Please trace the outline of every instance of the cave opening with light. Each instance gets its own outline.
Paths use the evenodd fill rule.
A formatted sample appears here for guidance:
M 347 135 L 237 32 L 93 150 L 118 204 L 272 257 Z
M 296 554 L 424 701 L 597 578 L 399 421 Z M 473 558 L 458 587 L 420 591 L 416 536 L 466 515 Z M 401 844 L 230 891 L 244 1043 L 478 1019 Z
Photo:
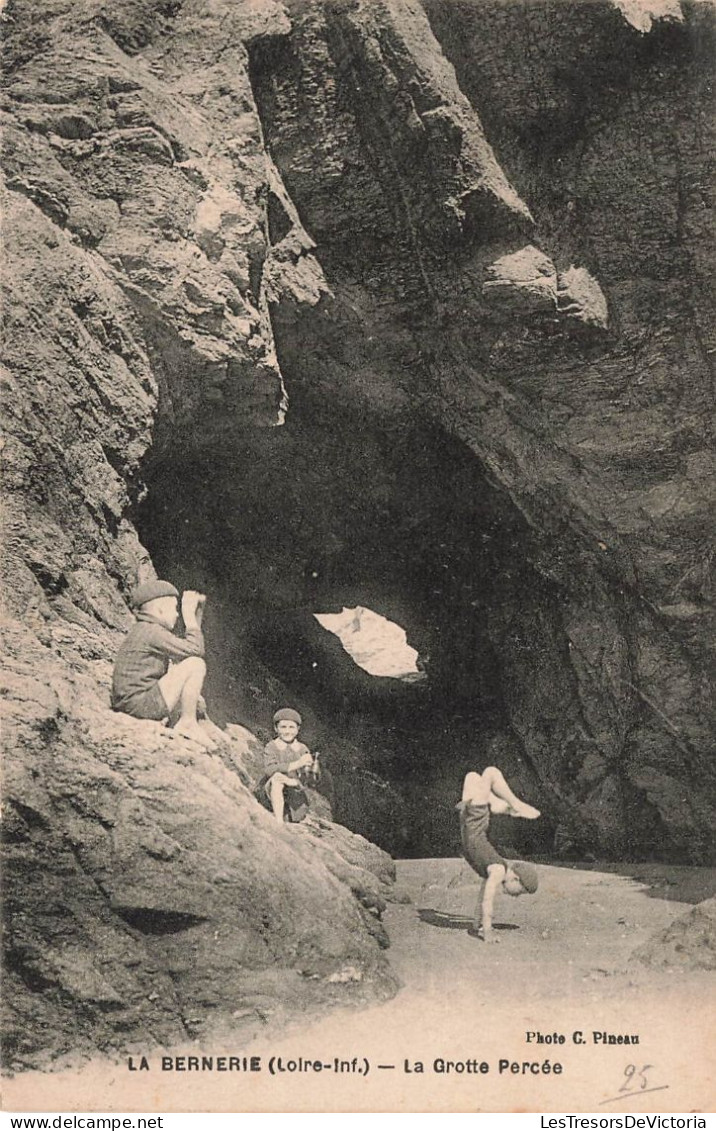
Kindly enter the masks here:
M 273 709 L 288 702 L 303 711 L 305 740 L 321 753 L 336 782 L 337 817 L 398 855 L 437 855 L 457 852 L 457 826 L 451 815 L 466 770 L 496 763 L 537 805 L 549 798 L 550 777 L 577 781 L 584 747 L 591 742 L 574 715 L 580 712 L 563 622 L 566 591 L 536 571 L 530 561 L 531 529 L 504 494 L 489 484 L 477 460 L 461 443 L 432 428 L 409 424 L 385 434 L 364 431 L 345 444 L 296 412 L 287 424 L 228 448 L 160 458 L 147 469 L 148 492 L 139 516 L 139 528 L 158 570 L 181 587 L 202 588 L 209 596 L 205 621 L 208 666 L 207 699 L 218 720 L 240 722 L 268 739 Z M 366 610 L 374 625 L 387 620 L 409 648 L 391 674 L 371 674 L 352 657 L 340 635 L 354 637 Z M 553 852 L 558 820 L 548 815 L 538 829 L 504 820 L 503 841 L 516 852 Z M 535 742 L 552 762 L 532 761 Z M 650 836 L 634 816 L 631 835 Z M 572 852 L 584 853 L 575 828 Z
M 545 815 L 524 849 L 563 857 L 702 859 L 711 850 L 705 813 L 678 783 L 709 771 L 703 644 L 707 556 L 686 499 L 702 514 L 700 401 L 693 400 L 691 424 L 670 434 L 677 388 L 666 374 L 689 368 L 699 389 L 707 377 L 699 333 L 677 340 L 676 328 L 691 321 L 692 297 L 676 250 L 654 275 L 653 208 L 636 159 L 620 166 L 619 199 L 635 201 L 632 244 L 614 238 L 612 213 L 589 205 L 615 191 L 610 165 L 598 156 L 606 103 L 614 98 L 605 76 L 619 75 L 621 112 L 631 119 L 647 93 L 686 121 L 703 91 L 698 66 L 680 67 L 692 49 L 683 28 L 663 23 L 647 38 L 618 35 L 619 14 L 592 11 L 591 41 L 599 42 L 598 65 L 566 15 L 563 28 L 576 63 L 555 80 L 547 61 L 517 73 L 506 45 L 530 33 L 506 8 L 494 9 L 485 28 L 461 8 L 467 36 L 488 35 L 491 47 L 484 74 L 436 7 L 426 5 L 451 65 L 425 54 L 418 67 L 357 22 L 352 9 L 300 12 L 289 33 L 258 38 L 248 49 L 248 76 L 271 166 L 266 193 L 265 255 L 250 260 L 253 291 L 265 284 L 273 342 L 245 404 L 246 369 L 228 364 L 228 388 L 201 401 L 198 375 L 169 368 L 143 476 L 148 490 L 135 519 L 159 572 L 208 592 L 209 693 L 216 716 L 259 728 L 265 741 L 276 701 L 288 698 L 305 713 L 305 737 L 336 768 L 339 819 L 396 853 L 428 855 L 457 852 L 457 829 L 451 815 L 465 770 L 494 762 Z M 396 624 L 417 654 L 413 670 L 371 674 L 354 661 L 341 638 L 317 621 L 360 608 Z M 438 91 L 455 77 L 466 93 L 459 124 L 444 113 Z M 659 195 L 687 207 L 669 161 L 660 157 Z M 546 176 L 542 151 L 524 140 L 548 132 L 560 149 Z M 274 350 L 282 376 L 274 404 L 268 374 Z M 546 110 L 534 93 L 548 77 L 555 97 Z M 486 104 L 489 139 L 471 112 Z M 319 88 L 325 114 L 305 118 Z M 681 495 L 663 480 L 686 471 Z M 592 146 L 587 161 L 571 127 Z M 585 94 L 583 67 L 598 68 Z

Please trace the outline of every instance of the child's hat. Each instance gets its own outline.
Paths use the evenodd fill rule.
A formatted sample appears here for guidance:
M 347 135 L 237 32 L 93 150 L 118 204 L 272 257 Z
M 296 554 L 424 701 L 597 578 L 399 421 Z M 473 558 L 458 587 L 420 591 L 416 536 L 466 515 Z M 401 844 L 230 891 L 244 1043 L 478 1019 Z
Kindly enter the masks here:
M 300 726 L 302 723 L 302 719 L 300 714 L 292 708 L 281 708 L 274 713 L 273 722 L 277 723 L 284 720 L 293 722 Z
M 518 877 L 526 893 L 532 894 L 536 892 L 538 888 L 538 875 L 536 867 L 528 862 L 517 861 L 510 864 L 511 869 Z
M 146 582 L 138 586 L 133 593 L 131 603 L 134 608 L 138 609 L 149 601 L 162 597 L 171 596 L 178 598 L 179 596 L 178 590 L 170 583 L 162 580 L 157 579 L 155 580 Z

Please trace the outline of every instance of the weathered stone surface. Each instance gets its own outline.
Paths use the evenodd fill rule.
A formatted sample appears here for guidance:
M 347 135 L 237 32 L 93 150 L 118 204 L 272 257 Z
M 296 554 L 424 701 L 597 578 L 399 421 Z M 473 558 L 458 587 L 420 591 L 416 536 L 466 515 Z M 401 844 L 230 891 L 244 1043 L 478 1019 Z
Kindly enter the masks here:
M 632 958 L 649 966 L 696 969 L 716 969 L 716 899 L 709 899 L 702 902 L 674 920 L 668 927 L 658 932 L 632 954 Z
M 585 268 L 571 267 L 558 278 L 558 312 L 565 317 L 585 325 L 606 329 L 608 324 L 608 311 L 606 299 L 598 283 Z
M 275 423 L 286 408 L 267 305 L 289 290 L 293 302 L 316 302 L 326 287 L 294 208 L 280 232 L 270 231 L 270 204 L 283 190 L 263 147 L 240 39 L 215 69 L 194 58 L 182 72 L 137 54 L 172 25 L 151 6 L 80 4 L 70 13 L 58 2 L 36 22 L 22 2 L 7 13 L 5 356 L 3 407 L 6 423 L 3 652 L 6 829 L 5 910 L 9 920 L 4 1035 L 6 1060 L 19 1068 L 125 1048 L 131 1040 L 167 1044 L 228 1026 L 240 1041 L 275 1017 L 392 992 L 380 912 L 391 869 L 381 853 L 324 823 L 319 837 L 332 837 L 330 851 L 295 838 L 258 805 L 234 770 L 158 726 L 113 715 L 108 700 L 112 658 L 131 619 L 125 597 L 136 582 L 154 571 L 129 516 L 142 491 L 140 465 L 150 447 L 190 436 L 218 441 L 220 418 L 228 429 Z M 272 28 L 266 9 L 255 16 L 255 30 Z
M 352 995 L 359 1002 L 394 988 L 380 952 L 389 943 L 379 920 L 394 873 L 391 861 L 375 847 L 327 821 L 311 818 L 311 828 L 280 827 L 226 763 L 232 754 L 209 753 L 158 725 L 111 714 L 94 672 L 78 665 L 65 718 L 55 698 L 33 701 L 27 679 L 17 684 L 26 691 L 21 704 L 6 703 L 14 730 L 5 783 L 7 856 L 4 901 L 9 920 L 7 964 L 18 989 L 6 1003 L 5 1048 L 10 1064 L 50 1064 L 57 1056 L 118 1050 L 140 1032 L 144 1041 L 164 1043 L 231 1030 L 239 1041 L 287 1010 L 326 1007 Z M 37 1029 L 34 1019 L 39 992 L 50 1033 Z
M 487 281 L 483 284 L 482 293 L 485 298 L 513 315 L 557 312 L 557 271 L 551 260 L 534 246 L 529 245 L 516 252 L 498 259 L 487 268 Z
M 309 241 L 293 210 L 281 235 L 268 232 L 267 210 L 281 180 L 263 150 L 240 34 L 235 49 L 214 66 L 174 64 L 170 57 L 161 64 L 149 53 L 142 61 L 123 52 L 125 22 L 139 17 L 122 6 L 107 23 L 100 4 L 86 4 L 88 23 L 65 21 L 59 8 L 47 12 L 47 26 L 54 30 L 50 49 L 44 31 L 27 32 L 22 4 L 17 4 L 16 35 L 8 36 L 9 96 L 21 110 L 7 125 L 6 168 L 11 189 L 26 196 L 59 227 L 54 234 L 62 256 L 66 237 L 97 252 L 95 271 L 126 295 L 136 329 L 152 355 L 153 376 L 161 392 L 161 411 L 171 417 L 172 427 L 200 431 L 210 405 L 231 425 L 276 423 L 285 396 L 267 308 L 268 292 L 275 299 L 285 282 L 300 301 L 316 302 L 325 287 Z M 250 34 L 251 13 L 236 12 L 236 29 Z M 159 17 L 149 6 L 139 19 L 147 31 Z M 92 334 L 92 311 L 79 308 L 75 315 Z M 53 76 L 50 102 L 45 91 L 47 75 Z M 74 46 L 81 35 L 84 50 L 78 56 Z
M 703 861 L 713 850 L 713 733 L 709 723 L 710 593 L 712 270 L 707 172 L 712 13 L 700 4 L 495 4 L 395 0 L 295 3 L 51 0 L 38 18 L 29 0 L 6 5 L 4 130 L 6 181 L 4 644 L 7 719 L 12 983 L 18 994 L 8 1050 L 20 1065 L 41 1059 L 44 1025 L 59 1036 L 47 1055 L 120 1047 L 131 1033 L 165 1042 L 208 1031 L 225 1013 L 216 982 L 230 964 L 235 1012 L 259 1014 L 388 989 L 378 915 L 390 876 L 386 859 L 323 820 L 284 831 L 254 803 L 238 771 L 147 726 L 116 719 L 106 708 L 111 660 L 128 621 L 127 592 L 156 566 L 180 584 L 208 590 L 213 704 L 252 733 L 269 722 L 276 700 L 298 700 L 336 778 L 337 811 L 388 845 L 428 853 L 456 849 L 452 807 L 466 767 L 495 760 L 546 815 L 523 849 Z M 311 614 L 360 603 L 397 621 L 420 653 L 427 679 L 399 686 L 344 667 Z M 504 272 L 528 250 L 533 273 Z
M 482 469 L 483 545 L 464 517 L 463 499 L 453 504 L 466 561 L 432 510 L 421 546 L 423 568 L 432 573 L 432 588 L 412 601 L 403 625 L 455 652 L 427 669 L 446 695 L 459 666 L 455 638 L 489 635 L 492 657 L 481 641 L 472 651 L 502 673 L 489 708 L 493 725 L 520 743 L 525 783 L 534 769 L 554 834 L 598 853 L 664 851 L 695 860 L 706 850 L 714 796 L 712 712 L 706 674 L 711 597 L 706 533 L 711 505 L 703 473 L 711 449 L 712 241 L 707 229 L 705 108 L 713 16 L 701 5 L 684 6 L 682 20 L 657 19 L 646 36 L 610 5 L 487 5 L 425 2 L 435 40 L 422 32 L 410 92 L 414 106 L 433 95 L 427 58 L 445 52 L 492 148 L 513 186 L 531 213 L 517 228 L 502 223 L 502 205 L 434 255 L 432 217 L 443 199 L 440 179 L 425 175 L 407 140 L 409 114 L 385 72 L 354 99 L 354 75 L 364 67 L 362 46 L 330 35 L 335 13 L 298 11 L 280 58 L 256 55 L 254 83 L 268 146 L 308 230 L 317 241 L 334 301 L 282 325 L 283 362 L 309 437 L 309 414 L 328 420 L 340 387 L 340 417 L 404 439 L 403 455 L 417 470 L 422 436 L 409 437 L 414 406 L 473 453 Z M 413 492 L 401 482 L 403 538 L 391 534 L 392 565 L 398 574 L 424 517 L 424 484 Z M 463 765 L 470 739 L 454 736 L 448 709 L 433 730 L 409 737 L 416 760 L 427 746 Z M 519 263 L 526 247 L 549 273 L 519 272 L 496 289 L 523 312 L 502 317 L 490 296 L 490 265 Z M 406 7 L 380 11 L 380 60 L 403 54 L 418 25 L 406 31 Z M 355 539 L 345 536 L 344 583 L 324 584 L 330 602 L 348 604 Z M 383 614 L 401 605 L 388 577 L 373 581 Z M 373 472 L 387 495 L 394 467 L 371 451 Z M 316 131 L 302 130 L 302 104 L 318 105 Z M 675 596 L 693 607 L 685 619 L 666 613 Z M 491 542 L 493 574 L 474 564 Z M 679 792 L 673 783 L 693 777 L 707 788 Z M 445 96 L 439 118 L 446 123 L 458 105 Z M 454 797 L 459 784 L 457 767 L 443 786 Z M 402 143 L 378 145 L 376 116 L 385 135 Z M 530 278 L 545 309 L 533 311 Z M 485 712 L 474 710 L 478 746 Z M 601 624 L 607 625 L 609 657 L 603 656 Z M 330 565 L 340 579 L 339 550 Z M 442 137 L 458 136 L 456 123 Z

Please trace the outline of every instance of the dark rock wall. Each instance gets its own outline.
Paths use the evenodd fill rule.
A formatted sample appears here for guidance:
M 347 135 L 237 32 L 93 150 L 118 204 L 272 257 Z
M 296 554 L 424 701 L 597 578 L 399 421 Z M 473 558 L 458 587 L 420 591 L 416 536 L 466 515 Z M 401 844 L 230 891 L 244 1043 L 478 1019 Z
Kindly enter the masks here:
M 312 740 L 333 746 L 337 801 L 350 823 L 397 851 L 454 851 L 451 808 L 465 768 L 496 760 L 547 816 L 521 849 L 703 860 L 710 854 L 714 796 L 708 708 L 711 311 L 708 166 L 713 18 L 707 6 L 665 3 L 666 18 L 631 22 L 612 3 L 510 4 L 393 0 L 244 4 L 229 0 L 177 3 L 13 0 L 4 7 L 4 156 L 8 268 L 5 272 L 5 675 L 11 972 L 17 1011 L 6 1029 L 17 1064 L 93 1048 L 118 1049 L 139 1032 L 167 1042 L 258 1017 L 291 995 L 301 1006 L 390 990 L 374 916 L 330 853 L 307 884 L 303 841 L 285 842 L 231 768 L 112 716 L 106 707 L 112 657 L 128 621 L 127 593 L 153 567 L 208 591 L 214 703 L 223 717 L 265 726 L 276 698 L 291 695 L 305 710 Z M 428 680 L 398 687 L 360 674 L 310 616 L 345 604 L 364 603 L 402 623 L 424 659 Z M 216 1000 L 213 932 L 244 947 L 227 1005 Z M 261 982 L 262 1003 L 245 1001 L 249 980 Z
M 292 322 L 280 310 L 274 319 L 297 418 L 324 416 L 337 387 L 354 409 L 341 431 L 347 444 L 375 425 L 394 438 L 418 413 L 464 441 L 503 500 L 506 523 L 516 509 L 525 523 L 516 582 L 495 583 L 485 604 L 509 725 L 541 781 L 560 844 L 604 852 L 660 851 L 696 858 L 707 850 L 713 789 L 709 695 L 703 679 L 709 642 L 710 368 L 705 330 L 709 322 L 706 138 L 709 90 L 704 41 L 712 31 L 710 14 L 700 5 L 641 33 L 609 3 L 552 7 L 439 3 L 427 8 L 436 40 L 415 7 L 396 4 L 296 6 L 291 35 L 252 57 L 252 77 L 268 146 L 311 236 L 334 296 Z M 443 619 L 456 598 L 437 594 Z M 704 782 L 705 792 L 681 789 L 685 780 Z M 457 78 L 446 66 L 440 46 L 456 66 Z
M 141 468 L 151 448 L 204 446 L 278 421 L 285 396 L 267 306 L 285 291 L 316 302 L 322 275 L 263 145 L 245 68 L 244 9 L 214 43 L 211 20 L 197 32 L 188 13 L 185 40 L 176 47 L 186 69 L 163 52 L 173 21 L 162 5 L 55 4 L 43 7 L 14 2 L 4 8 L 5 92 L 4 101 L 5 215 L 3 412 L 5 417 L 3 651 L 5 981 L 3 1035 L 5 1061 L 16 1068 L 57 1065 L 98 1052 L 123 1055 L 129 1047 L 217 1038 L 243 1043 L 266 1025 L 329 1006 L 392 993 L 375 888 L 389 882 L 390 859 L 352 834 L 320 833 L 313 845 L 284 831 L 252 798 L 240 767 L 108 710 L 112 658 L 131 619 L 126 599 L 132 587 L 154 569 L 131 520 L 144 489 Z M 269 211 L 279 208 L 288 216 L 278 233 L 270 231 Z M 231 742 L 234 756 L 252 739 L 240 735 Z M 256 16 L 258 33 L 270 20 L 264 11 Z

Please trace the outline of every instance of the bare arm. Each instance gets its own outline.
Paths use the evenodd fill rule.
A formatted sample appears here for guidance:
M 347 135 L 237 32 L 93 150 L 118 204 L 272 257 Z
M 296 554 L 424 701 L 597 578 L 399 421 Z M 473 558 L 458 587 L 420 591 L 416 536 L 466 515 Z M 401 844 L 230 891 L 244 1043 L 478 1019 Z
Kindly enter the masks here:
M 506 875 L 506 867 L 501 864 L 492 864 L 487 867 L 488 876 L 483 889 L 482 898 L 482 924 L 484 941 L 489 943 L 497 941 L 492 929 L 493 909 L 495 896 L 500 887 Z
M 288 752 L 282 757 L 277 748 L 272 741 L 265 749 L 265 774 L 270 775 L 276 772 L 289 773 L 293 771 L 312 764 L 312 758 L 309 752 L 303 747 L 304 752 L 298 757 L 290 760 Z
M 194 591 L 188 590 L 183 593 L 181 602 L 182 614 L 187 633 L 201 631 L 201 627 L 206 599 L 205 595 Z
M 313 761 L 312 756 L 308 750 L 304 748 L 304 753 L 290 763 L 289 764 L 289 771 L 301 769 L 312 765 Z
M 482 905 L 486 880 L 485 878 L 480 878 L 474 916 L 472 926 L 475 931 L 482 927 Z

